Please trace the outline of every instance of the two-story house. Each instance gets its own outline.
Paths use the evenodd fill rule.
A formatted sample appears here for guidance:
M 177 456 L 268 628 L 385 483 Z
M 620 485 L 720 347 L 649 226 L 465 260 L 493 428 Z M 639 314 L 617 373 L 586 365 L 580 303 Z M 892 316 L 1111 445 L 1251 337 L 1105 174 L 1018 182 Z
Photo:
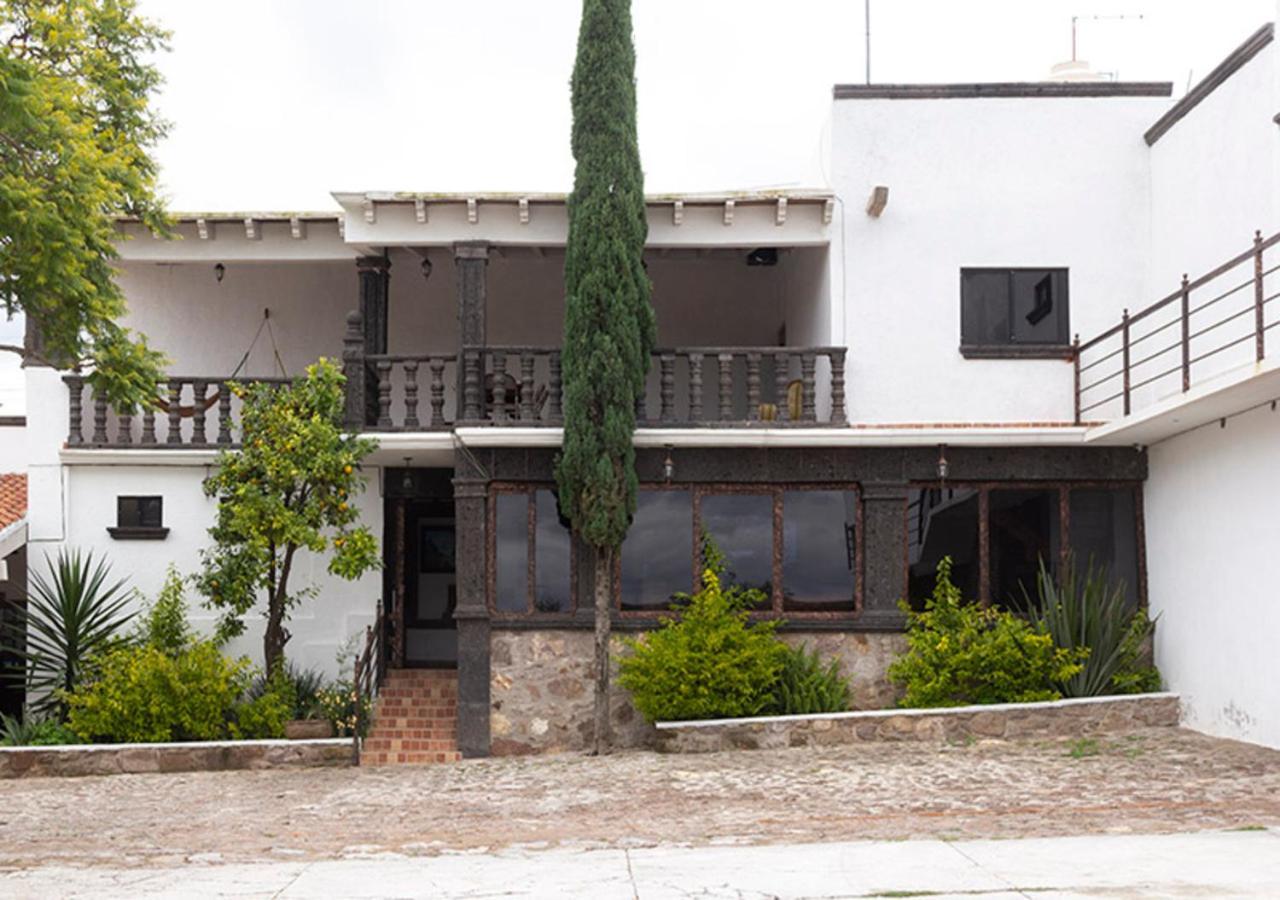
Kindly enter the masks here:
M 650 196 L 647 261 L 659 331 L 636 436 L 641 495 L 616 573 L 616 629 L 645 629 L 697 578 L 701 534 L 717 541 L 737 581 L 763 587 L 787 637 L 841 656 L 861 707 L 892 702 L 883 671 L 902 645 L 900 599 L 926 596 L 938 561 L 948 554 L 967 596 L 1011 604 L 1032 590 L 1039 560 L 1057 567 L 1070 553 L 1106 564 L 1159 619 L 1156 655 L 1192 726 L 1280 746 L 1272 641 L 1280 622 L 1256 563 L 1276 545 L 1279 332 L 1280 64 L 1268 25 L 1177 103 L 1169 84 L 1112 82 L 835 86 L 828 190 Z M 302 572 L 320 591 L 292 617 L 289 657 L 331 669 L 341 646 L 376 622 L 391 666 L 457 669 L 459 747 L 467 756 L 582 747 L 591 727 L 591 560 L 558 516 L 552 470 L 561 435 L 562 264 L 567 228 L 563 194 L 335 192 L 341 213 L 213 212 L 180 216 L 177 241 L 156 240 L 137 222 L 121 222 L 120 273 L 135 326 L 174 361 L 159 408 L 122 417 L 93 395 L 76 374 L 26 368 L 30 564 L 64 546 L 93 547 L 153 597 L 170 562 L 192 572 L 215 509 L 201 489 L 218 450 L 237 443 L 237 406 L 225 381 L 291 377 L 320 355 L 343 360 L 349 427 L 377 438 L 359 507 L 382 543 L 384 570 L 347 584 L 304 561 Z M 614 713 L 623 742 L 642 743 L 647 729 L 620 695 Z M 257 655 L 254 631 L 236 648 Z

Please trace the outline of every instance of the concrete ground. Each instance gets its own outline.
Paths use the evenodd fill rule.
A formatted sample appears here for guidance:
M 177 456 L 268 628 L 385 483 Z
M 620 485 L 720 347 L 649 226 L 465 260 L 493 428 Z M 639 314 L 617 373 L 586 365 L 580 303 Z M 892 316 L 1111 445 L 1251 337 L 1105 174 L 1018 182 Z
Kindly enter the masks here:
M 787 844 L 758 847 L 662 847 L 627 849 L 510 849 L 495 853 L 462 853 L 420 858 L 376 854 L 329 861 L 215 865 L 207 861 L 180 867 L 108 868 L 43 868 L 14 872 L 0 878 L 0 892 L 9 897 L 86 897 L 101 898 L 233 896 L 239 898 L 470 898 L 589 898 L 593 900 L 820 898 L 924 897 L 999 900 L 1006 898 L 1274 898 L 1280 895 L 1280 832 L 1270 830 L 944 842 L 936 840 Z
M 0 896 L 582 896 L 587 897 L 970 896 L 1280 896 L 1280 751 L 1167 728 L 1099 739 L 880 744 L 692 755 L 621 753 L 602 759 L 576 755 L 476 760 L 437 766 L 239 771 L 0 781 Z

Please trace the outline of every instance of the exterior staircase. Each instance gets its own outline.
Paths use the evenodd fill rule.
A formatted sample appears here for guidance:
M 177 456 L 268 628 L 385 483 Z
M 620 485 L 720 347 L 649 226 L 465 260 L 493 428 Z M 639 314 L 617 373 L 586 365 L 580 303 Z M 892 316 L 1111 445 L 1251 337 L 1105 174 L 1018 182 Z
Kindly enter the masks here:
M 462 757 L 456 746 L 457 674 L 455 670 L 396 669 L 388 671 L 376 701 L 371 729 L 360 753 L 360 765 L 426 764 L 458 761 Z

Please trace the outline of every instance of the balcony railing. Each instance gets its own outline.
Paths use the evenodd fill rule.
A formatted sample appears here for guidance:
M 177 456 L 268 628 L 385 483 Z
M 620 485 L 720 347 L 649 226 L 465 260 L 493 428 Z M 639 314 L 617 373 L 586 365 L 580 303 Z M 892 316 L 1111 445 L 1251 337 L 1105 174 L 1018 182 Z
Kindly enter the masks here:
M 230 390 L 229 379 L 210 376 L 171 376 L 157 386 L 155 401 L 131 412 L 118 412 L 111 408 L 106 398 L 90 388 L 85 377 L 72 374 L 63 377 L 69 392 L 67 446 L 73 448 L 159 448 L 198 449 L 236 446 L 240 439 L 238 422 L 241 402 Z M 288 378 L 246 377 L 235 380 L 245 386 L 257 383 L 285 384 Z
M 1280 326 L 1280 305 L 1274 302 L 1280 295 L 1280 263 L 1268 261 L 1264 252 L 1280 242 L 1280 232 L 1265 239 L 1257 231 L 1252 247 L 1193 281 L 1184 276 L 1178 290 L 1132 315 L 1125 309 L 1119 323 L 1086 342 L 1075 344 L 1075 422 L 1113 419 L 1130 415 L 1135 409 L 1187 391 L 1210 378 L 1242 365 L 1262 362 L 1267 356 L 1267 333 Z

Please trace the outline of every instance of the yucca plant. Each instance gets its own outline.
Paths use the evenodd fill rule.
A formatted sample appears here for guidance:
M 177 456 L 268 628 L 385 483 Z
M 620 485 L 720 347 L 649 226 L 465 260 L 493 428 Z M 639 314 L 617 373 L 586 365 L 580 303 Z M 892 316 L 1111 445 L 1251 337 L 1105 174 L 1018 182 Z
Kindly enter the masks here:
M 1051 636 L 1058 647 L 1073 651 L 1088 648 L 1079 672 L 1060 684 L 1061 693 L 1067 697 L 1086 697 L 1117 693 L 1118 675 L 1122 680 L 1135 669 L 1141 650 L 1154 630 L 1155 622 L 1128 602 L 1123 579 L 1112 581 L 1105 566 L 1095 566 L 1091 559 L 1082 578 L 1079 574 L 1074 558 L 1069 556 L 1056 581 L 1041 559 L 1037 578 L 1038 608 L 1024 595 L 1033 624 Z
M 30 575 L 31 588 L 25 606 L 13 622 L 7 624 L 2 636 L 5 643 L 25 664 L 25 678 L 28 697 L 36 696 L 32 706 L 39 713 L 63 712 L 65 694 L 73 692 L 80 682 L 89 659 L 111 647 L 134 614 L 123 612 L 135 595 L 124 580 L 110 581 L 110 564 L 88 552 L 62 550 L 55 559 L 46 559 L 47 575 L 33 570 Z
M 774 689 L 773 712 L 782 715 L 808 714 L 847 711 L 850 705 L 850 687 L 842 673 L 839 659 L 833 657 L 825 666 L 816 650 L 810 652 L 802 645 L 787 650 L 779 677 Z

